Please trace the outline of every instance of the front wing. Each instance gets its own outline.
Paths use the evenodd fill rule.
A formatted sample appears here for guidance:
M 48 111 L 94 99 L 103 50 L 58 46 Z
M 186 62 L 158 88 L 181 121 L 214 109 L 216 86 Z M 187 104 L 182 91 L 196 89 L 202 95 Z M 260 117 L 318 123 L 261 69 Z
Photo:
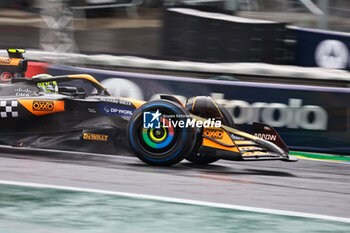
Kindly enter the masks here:
M 283 140 L 280 137 L 272 127 L 263 124 L 265 130 L 270 130 L 271 133 L 270 138 L 273 140 L 269 141 L 261 138 L 227 126 L 223 125 L 219 128 L 211 127 L 204 128 L 202 135 L 203 140 L 201 150 L 206 150 L 215 151 L 214 156 L 230 160 L 244 160 L 248 161 L 253 160 L 273 160 L 296 161 L 297 157 L 290 156 L 287 148 L 283 142 L 280 147 L 276 144 L 270 141 L 274 141 L 278 142 Z M 190 115 L 194 120 L 204 122 L 206 119 L 194 115 Z

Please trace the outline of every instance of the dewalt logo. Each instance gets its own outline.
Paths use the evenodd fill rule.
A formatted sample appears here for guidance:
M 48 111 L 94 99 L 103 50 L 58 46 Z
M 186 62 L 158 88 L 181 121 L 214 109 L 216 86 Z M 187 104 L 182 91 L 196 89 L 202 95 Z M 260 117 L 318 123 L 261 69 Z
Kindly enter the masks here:
M 211 138 L 218 139 L 222 139 L 223 137 L 223 130 L 219 129 L 205 129 L 203 134 L 206 136 L 210 137 Z
M 96 134 L 88 133 L 84 133 L 83 135 L 83 139 L 86 140 L 101 141 L 106 141 L 104 142 L 108 141 L 108 135 Z
M 34 101 L 32 107 L 33 105 L 33 110 L 36 111 L 53 111 L 54 109 L 54 102 L 52 101 Z

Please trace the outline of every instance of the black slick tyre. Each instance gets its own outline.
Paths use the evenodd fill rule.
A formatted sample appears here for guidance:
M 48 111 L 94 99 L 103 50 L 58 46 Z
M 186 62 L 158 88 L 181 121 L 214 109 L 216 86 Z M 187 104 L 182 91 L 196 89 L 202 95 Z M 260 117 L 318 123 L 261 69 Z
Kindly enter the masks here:
M 182 127 L 172 125 L 172 122 L 188 121 L 190 118 L 189 114 L 186 109 L 179 104 L 168 100 L 155 100 L 147 103 L 138 108 L 133 114 L 128 123 L 128 132 L 127 132 L 129 143 L 131 148 L 139 159 L 148 164 L 158 166 L 170 166 L 180 162 L 192 151 L 196 139 L 195 128 L 191 127 Z M 159 128 L 152 128 L 144 122 L 148 114 L 157 114 L 158 112 L 162 114 L 159 119 L 152 123 L 157 124 Z

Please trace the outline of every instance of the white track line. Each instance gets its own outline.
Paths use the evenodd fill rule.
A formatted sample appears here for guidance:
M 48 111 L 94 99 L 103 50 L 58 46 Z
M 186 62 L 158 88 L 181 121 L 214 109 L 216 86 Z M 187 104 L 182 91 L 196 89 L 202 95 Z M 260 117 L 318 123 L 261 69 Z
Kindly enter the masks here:
M 331 216 L 289 211 L 261 208 L 245 206 L 228 204 L 211 202 L 201 201 L 186 199 L 166 197 L 149 195 L 131 193 L 123 192 L 112 191 L 93 189 L 72 187 L 66 186 L 60 186 L 44 184 L 14 181 L 0 180 L 0 184 L 12 185 L 29 187 L 53 189 L 75 191 L 80 192 L 84 192 L 104 194 L 143 199 L 153 200 L 174 203 L 195 205 L 218 208 L 231 209 L 256 212 L 270 214 L 298 217 L 318 219 L 330 221 L 334 221 L 346 223 L 350 223 L 350 218 L 346 218 Z

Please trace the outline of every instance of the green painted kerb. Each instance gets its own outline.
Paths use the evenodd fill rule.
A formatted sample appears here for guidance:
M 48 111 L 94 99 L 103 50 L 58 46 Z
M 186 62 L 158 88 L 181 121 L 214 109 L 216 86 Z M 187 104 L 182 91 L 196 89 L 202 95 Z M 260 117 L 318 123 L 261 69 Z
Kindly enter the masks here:
M 350 162 L 350 157 L 343 156 L 327 155 L 318 154 L 314 153 L 298 152 L 293 151 L 289 153 L 292 155 L 299 156 L 300 156 L 312 159 L 328 160 L 339 161 L 345 161 Z

